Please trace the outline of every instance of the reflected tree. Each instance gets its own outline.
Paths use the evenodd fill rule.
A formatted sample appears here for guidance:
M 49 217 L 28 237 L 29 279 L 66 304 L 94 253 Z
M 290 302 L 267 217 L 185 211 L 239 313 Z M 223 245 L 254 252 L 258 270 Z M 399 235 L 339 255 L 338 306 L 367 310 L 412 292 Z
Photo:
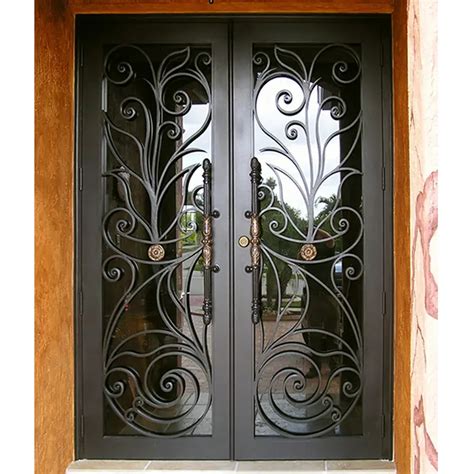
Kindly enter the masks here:
M 333 194 L 328 197 L 321 197 L 317 200 L 315 205 L 316 209 L 322 204 L 325 206 L 318 212 L 315 212 L 315 226 L 319 226 L 321 230 L 326 232 L 330 235 L 334 232 L 331 226 L 329 217 L 338 206 L 338 198 L 336 194 Z M 335 243 L 336 247 L 335 252 L 336 254 L 342 252 L 342 239 L 335 239 Z
M 290 257 L 292 250 L 285 242 L 273 233 L 265 230 L 269 228 L 272 221 L 277 222 L 279 227 L 283 227 L 283 213 L 275 212 L 263 214 L 261 218 L 262 230 L 262 236 L 269 247 L 275 250 L 282 255 Z M 262 206 L 264 209 L 273 198 L 273 206 L 281 209 L 285 209 L 287 213 L 299 228 L 307 228 L 308 220 L 303 218 L 300 211 L 294 208 L 285 202 L 283 207 L 276 191 L 277 184 L 275 178 L 269 177 L 264 183 L 273 194 L 273 197 L 266 193 L 262 201 Z M 275 310 L 278 304 L 277 293 L 277 284 L 274 272 L 270 271 L 265 267 L 266 281 L 266 295 L 267 309 L 271 310 Z M 285 297 L 287 287 L 292 277 L 293 273 L 290 267 L 281 260 L 276 260 L 275 262 L 280 280 L 280 287 L 283 297 Z M 297 239 L 299 236 L 295 228 L 289 226 L 285 235 Z

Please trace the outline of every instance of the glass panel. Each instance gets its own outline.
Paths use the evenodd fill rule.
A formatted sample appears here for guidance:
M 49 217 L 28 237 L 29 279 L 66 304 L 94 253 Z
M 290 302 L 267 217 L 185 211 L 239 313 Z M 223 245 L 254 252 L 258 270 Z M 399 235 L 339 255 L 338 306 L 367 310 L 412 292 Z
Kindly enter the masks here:
M 103 272 L 102 304 L 103 308 L 104 428 L 105 435 L 136 435 L 168 437 L 212 434 L 211 411 L 211 326 L 203 323 L 204 280 L 203 275 L 202 239 L 204 205 L 203 160 L 211 157 L 211 63 L 210 48 L 154 45 L 108 47 L 105 53 L 103 88 Z
M 261 278 L 262 318 L 255 328 L 255 435 L 262 436 L 309 437 L 343 435 L 358 435 L 362 433 L 362 365 L 363 265 L 362 244 L 363 240 L 361 150 L 360 62 L 357 49 L 348 45 L 303 45 L 279 46 L 273 45 L 254 48 L 254 152 L 262 167 L 262 182 L 259 187 L 259 209 L 263 262 Z

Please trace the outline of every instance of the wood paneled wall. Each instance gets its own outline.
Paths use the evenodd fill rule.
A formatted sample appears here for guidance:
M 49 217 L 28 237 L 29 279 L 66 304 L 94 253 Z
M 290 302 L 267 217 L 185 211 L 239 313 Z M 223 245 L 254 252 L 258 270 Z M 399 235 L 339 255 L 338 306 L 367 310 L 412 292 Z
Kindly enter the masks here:
M 74 193 L 74 14 L 82 13 L 393 13 L 394 152 L 395 178 L 394 184 L 395 280 L 395 381 L 394 386 L 395 430 L 395 456 L 399 474 L 408 474 L 410 470 L 410 280 L 408 125 L 406 0 L 303 0 L 297 1 L 271 0 L 249 1 L 215 0 L 212 5 L 206 0 L 36 0 L 35 11 L 35 286 L 35 459 L 37 474 L 63 474 L 67 466 L 74 458 L 74 308 L 73 293 L 74 255 Z

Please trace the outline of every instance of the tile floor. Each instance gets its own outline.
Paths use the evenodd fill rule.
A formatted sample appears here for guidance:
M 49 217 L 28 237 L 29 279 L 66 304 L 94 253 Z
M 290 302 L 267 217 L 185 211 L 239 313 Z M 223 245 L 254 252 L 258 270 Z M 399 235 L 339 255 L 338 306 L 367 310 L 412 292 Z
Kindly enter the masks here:
M 110 461 L 80 460 L 72 463 L 67 470 L 66 474 L 132 474 L 143 472 L 161 474 L 184 474 L 207 473 L 212 474 L 238 472 L 248 474 L 321 474 L 325 473 L 336 474 L 397 474 L 393 462 L 385 461 L 247 461 L 243 462 L 229 461 Z

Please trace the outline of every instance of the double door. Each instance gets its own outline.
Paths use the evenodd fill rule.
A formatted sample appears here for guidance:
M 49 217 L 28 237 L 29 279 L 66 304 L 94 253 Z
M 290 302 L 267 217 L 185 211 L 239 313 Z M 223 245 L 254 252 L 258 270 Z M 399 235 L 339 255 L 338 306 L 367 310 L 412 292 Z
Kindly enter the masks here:
M 389 78 L 382 64 L 388 60 L 383 23 L 373 20 L 291 19 L 130 19 L 94 18 L 78 22 L 77 195 L 77 396 L 78 456 L 89 458 L 188 459 L 302 459 L 381 458 L 390 456 L 390 185 Z

